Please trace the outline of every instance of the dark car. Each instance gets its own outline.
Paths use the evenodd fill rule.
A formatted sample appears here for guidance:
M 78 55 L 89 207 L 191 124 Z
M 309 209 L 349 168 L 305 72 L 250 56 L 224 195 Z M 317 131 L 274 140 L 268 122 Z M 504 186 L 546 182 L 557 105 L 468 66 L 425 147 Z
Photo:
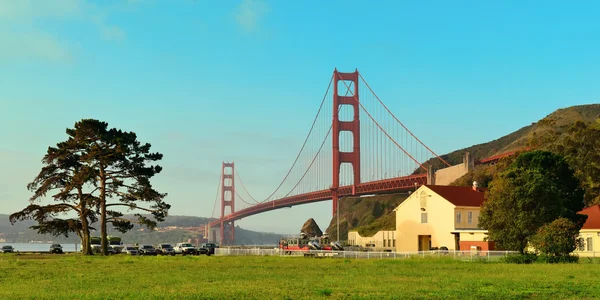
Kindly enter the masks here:
M 59 244 L 52 244 L 50 247 L 49 252 L 52 254 L 64 254 L 62 246 Z
M 207 252 L 205 254 L 209 256 L 215 254 L 215 248 L 219 248 L 219 246 L 213 243 L 204 243 L 201 248 L 203 248 L 207 250 Z
M 139 254 L 142 255 L 150 255 L 155 256 L 157 255 L 157 251 L 154 247 L 153 245 L 145 244 L 139 247 Z
M 5 253 L 14 253 L 14 249 L 13 247 L 9 245 L 5 245 L 4 247 L 3 245 L 1 249 L 0 247 L 0 252 Z

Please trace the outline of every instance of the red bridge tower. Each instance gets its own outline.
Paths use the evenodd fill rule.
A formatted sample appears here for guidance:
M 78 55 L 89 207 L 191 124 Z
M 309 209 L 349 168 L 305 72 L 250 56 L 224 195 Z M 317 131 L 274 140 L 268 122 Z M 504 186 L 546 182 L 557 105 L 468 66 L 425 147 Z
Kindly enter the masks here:
M 354 186 L 361 183 L 360 176 L 360 149 L 359 92 L 358 87 L 359 75 L 358 70 L 352 73 L 344 73 L 338 72 L 336 68 L 334 71 L 333 110 L 332 138 L 333 150 L 333 183 L 331 188 L 333 204 L 333 215 L 336 215 L 338 204 L 338 196 L 340 169 L 342 163 L 351 163 L 353 171 L 353 193 L 354 191 Z M 343 131 L 348 131 L 352 133 L 353 139 L 353 152 L 340 152 L 340 133 Z M 341 121 L 339 118 L 339 110 L 342 105 L 350 105 L 353 109 L 353 120 L 349 121 Z M 338 88 L 342 89 L 339 92 Z
M 235 209 L 234 201 L 235 199 L 234 162 L 228 163 L 222 162 L 222 169 L 221 192 L 221 212 L 220 235 L 220 245 L 233 245 L 234 241 L 234 221 L 223 221 L 226 214 L 224 209 L 227 207 L 231 208 L 228 214 L 234 213 Z

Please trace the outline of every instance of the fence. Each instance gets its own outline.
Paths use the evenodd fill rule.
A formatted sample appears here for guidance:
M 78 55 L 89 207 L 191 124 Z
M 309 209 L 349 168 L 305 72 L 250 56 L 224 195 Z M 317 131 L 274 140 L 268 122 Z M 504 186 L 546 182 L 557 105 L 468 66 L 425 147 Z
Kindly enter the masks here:
M 386 252 L 364 251 L 340 251 L 312 250 L 308 251 L 273 249 L 261 249 L 257 248 L 251 249 L 221 248 L 217 248 L 214 255 L 229 256 L 274 256 L 297 257 L 303 256 L 324 257 L 341 258 L 364 259 L 400 259 L 414 257 L 448 257 L 461 260 L 470 261 L 480 260 L 491 261 L 497 260 L 509 254 L 516 253 L 512 251 L 462 251 L 444 250 L 430 251 L 408 252 Z

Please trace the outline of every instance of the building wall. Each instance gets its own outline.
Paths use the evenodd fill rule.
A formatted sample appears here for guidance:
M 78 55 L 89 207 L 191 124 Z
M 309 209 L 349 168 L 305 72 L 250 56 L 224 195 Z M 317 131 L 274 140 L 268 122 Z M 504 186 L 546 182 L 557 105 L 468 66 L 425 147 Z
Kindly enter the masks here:
M 375 235 L 368 237 L 364 237 L 360 235 L 357 231 L 349 231 L 348 236 L 348 245 L 355 245 L 364 247 L 387 248 L 394 249 L 396 242 L 396 231 L 392 230 L 390 231 L 378 231 Z
M 463 163 L 461 164 L 437 170 L 435 173 L 435 180 L 433 184 L 438 185 L 448 185 L 457 179 L 461 177 L 474 167 L 474 162 L 472 158 L 468 152 L 467 152 L 463 158 Z
M 480 212 L 480 207 L 456 207 L 454 211 L 455 225 L 455 229 L 474 229 L 478 228 L 478 220 Z M 471 221 L 469 224 L 469 212 L 471 215 Z M 458 215 L 460 212 L 460 223 Z
M 477 250 L 485 251 L 490 250 L 494 250 L 495 248 L 494 242 L 483 241 L 487 235 L 487 231 L 468 231 L 460 232 L 459 236 L 460 240 L 460 249 L 456 250 L 466 251 L 471 250 L 471 246 L 475 246 L 480 248 Z
M 600 229 L 582 229 L 580 232 L 580 237 L 584 239 L 583 249 L 577 249 L 573 252 L 581 257 L 600 257 Z
M 396 208 L 396 236 L 397 240 L 396 247 L 396 252 L 407 252 L 418 251 L 419 239 L 420 235 L 431 235 L 431 247 L 437 247 L 445 246 L 452 250 L 456 249 L 454 236 L 451 232 L 454 228 L 454 217 L 453 213 L 455 206 L 427 188 L 426 186 L 422 186 Z M 427 223 L 421 223 L 421 213 L 427 213 Z M 425 199 L 424 208 L 421 204 L 421 199 Z
M 468 172 L 467 166 L 464 164 L 457 165 L 437 170 L 435 173 L 435 185 L 448 185 Z

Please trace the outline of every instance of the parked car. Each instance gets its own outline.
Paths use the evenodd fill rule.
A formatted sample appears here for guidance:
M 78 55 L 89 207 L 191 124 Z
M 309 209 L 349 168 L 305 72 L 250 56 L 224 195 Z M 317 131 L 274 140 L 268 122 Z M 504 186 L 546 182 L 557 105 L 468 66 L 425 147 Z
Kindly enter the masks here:
M 200 252 L 192 244 L 188 243 L 178 243 L 174 248 L 175 253 L 177 254 L 188 255 L 188 254 L 193 255 L 198 255 Z
M 154 247 L 154 246 L 149 244 L 145 244 L 139 247 L 139 254 L 142 255 L 151 255 L 155 256 L 157 255 L 157 251 Z
M 157 252 L 162 255 L 175 255 L 175 252 L 171 244 L 160 244 L 157 248 Z
M 213 243 L 205 243 L 200 247 L 206 249 L 207 251 L 206 255 L 210 256 L 211 255 L 215 254 L 215 248 L 219 248 L 219 246 Z
M 127 246 L 123 248 L 121 253 L 123 253 L 129 255 L 138 255 L 139 253 L 138 248 L 137 248 L 133 246 Z
M 59 244 L 52 244 L 50 247 L 49 252 L 52 254 L 64 254 L 62 246 Z
M 14 253 L 14 248 L 10 245 L 5 245 L 4 247 L 3 245 L 1 249 L 0 247 L 0 252 L 5 253 Z

